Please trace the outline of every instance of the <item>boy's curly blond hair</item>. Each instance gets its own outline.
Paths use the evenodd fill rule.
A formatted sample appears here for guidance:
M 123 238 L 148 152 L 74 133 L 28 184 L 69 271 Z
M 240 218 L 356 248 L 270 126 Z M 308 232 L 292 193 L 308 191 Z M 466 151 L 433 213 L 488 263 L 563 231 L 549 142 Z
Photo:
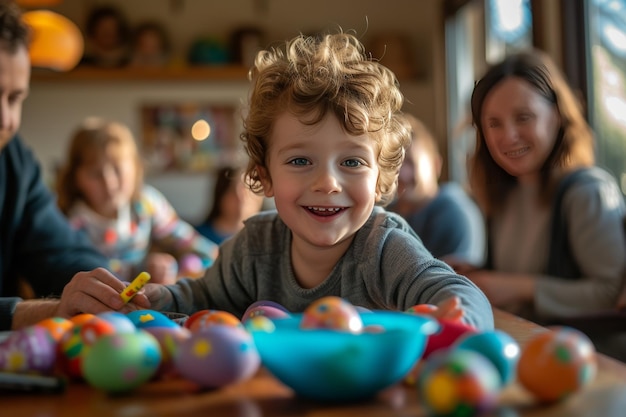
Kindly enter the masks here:
M 395 192 L 397 175 L 410 141 L 409 131 L 399 118 L 403 99 L 394 73 L 367 55 L 363 45 L 354 35 L 342 32 L 317 37 L 300 35 L 285 43 L 284 49 L 274 48 L 259 52 L 249 75 L 252 85 L 243 132 L 240 137 L 249 157 L 246 173 L 248 184 L 253 191 L 262 192 L 260 172 L 267 171 L 267 156 L 270 135 L 276 120 L 285 110 L 298 117 L 303 124 L 313 125 L 320 122 L 329 111 L 336 116 L 346 132 L 352 135 L 366 135 L 377 143 L 379 172 L 377 190 L 381 196 L 379 204 L 384 205 L 390 202 Z

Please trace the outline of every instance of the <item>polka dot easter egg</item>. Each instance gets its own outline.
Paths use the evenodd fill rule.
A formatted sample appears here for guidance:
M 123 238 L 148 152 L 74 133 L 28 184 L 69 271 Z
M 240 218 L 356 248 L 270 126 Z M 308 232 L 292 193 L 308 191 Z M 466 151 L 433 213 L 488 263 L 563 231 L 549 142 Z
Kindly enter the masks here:
M 202 328 L 194 332 L 187 340 L 183 341 L 176 353 L 174 359 L 175 368 L 181 376 L 205 388 L 217 388 L 248 379 L 254 375 L 260 366 L 260 357 L 250 333 L 242 327 L 224 326 L 218 326 Z
M 263 316 L 272 319 L 276 319 L 283 318 L 291 316 L 290 315 L 289 311 L 284 307 L 278 303 L 271 301 L 265 301 L 261 300 L 253 303 L 247 308 L 242 317 L 241 321 L 245 325 L 247 321 L 254 318 L 259 316 Z
M 83 352 L 95 343 L 97 339 L 103 336 L 115 333 L 115 326 L 111 323 L 92 314 L 91 317 L 82 318 L 70 329 L 64 333 L 58 345 L 59 351 L 58 357 L 59 361 L 58 365 L 62 373 L 74 379 L 82 379 L 82 364 Z
M 26 328 L 12 332 L 0 345 L 0 369 L 4 371 L 13 372 L 23 372 L 50 373 L 55 367 L 57 342 L 51 336 L 46 328 L 39 326 L 31 326 Z
M 201 329 L 218 325 L 234 327 L 243 327 L 241 320 L 234 315 L 225 311 L 208 309 L 206 310 L 201 310 L 191 315 L 184 325 L 187 328 L 193 332 L 195 332 Z
M 593 344 L 588 337 L 578 330 L 567 327 L 553 327 L 548 331 L 535 335 L 523 348 L 517 366 L 518 379 L 523 386 L 542 402 L 554 402 L 562 400 L 590 384 L 597 372 L 596 352 Z
M 342 298 L 334 296 L 327 296 L 319 299 L 310 304 L 303 313 L 301 321 L 301 328 L 306 329 L 329 329 L 357 333 L 363 331 L 363 321 L 356 307 L 346 300 Z
M 161 364 L 155 376 L 157 378 L 173 373 L 174 369 L 173 358 L 181 343 L 191 335 L 191 332 L 171 319 L 164 313 L 152 310 L 136 310 L 127 314 L 127 317 L 134 323 L 136 327 L 152 335 L 158 341 L 161 351 Z
M 98 339 L 83 355 L 83 377 L 92 386 L 110 392 L 126 392 L 138 387 L 152 378 L 159 368 L 161 361 L 161 353 L 159 344 L 155 338 L 146 331 L 140 330 L 133 333 L 119 333 L 107 335 Z
M 65 332 L 71 328 L 74 324 L 73 322 L 67 319 L 60 317 L 51 317 L 42 320 L 34 324 L 47 330 L 52 338 L 57 342 L 59 342 Z
M 424 364 L 418 378 L 417 386 L 420 398 L 431 415 L 443 417 L 464 417 L 475 416 L 493 409 L 496 404 L 500 391 L 501 383 L 499 374 L 494 365 L 482 355 L 474 351 L 458 349 L 446 349 L 434 353 Z
M 114 311 L 108 311 L 97 314 L 97 317 L 106 321 L 113 325 L 115 332 L 120 333 L 131 333 L 136 332 L 137 328 L 133 322 L 128 316 L 120 312 Z
M 519 344 L 508 333 L 495 329 L 476 333 L 469 333 L 463 336 L 454 343 L 452 348 L 457 349 L 465 349 L 472 350 L 481 354 L 491 361 L 495 366 L 499 373 L 503 385 L 507 385 L 515 379 L 516 375 L 516 370 L 521 351 Z
M 125 314 L 135 326 L 140 329 L 170 327 L 174 328 L 180 326 L 161 312 L 153 310 L 136 310 Z

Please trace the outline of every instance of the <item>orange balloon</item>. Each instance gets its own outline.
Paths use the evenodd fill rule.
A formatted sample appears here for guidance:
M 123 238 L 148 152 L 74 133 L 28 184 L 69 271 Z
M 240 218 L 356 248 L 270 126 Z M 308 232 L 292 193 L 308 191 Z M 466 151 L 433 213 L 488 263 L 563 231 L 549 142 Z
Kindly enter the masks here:
M 48 10 L 36 10 L 23 13 L 23 21 L 32 28 L 32 37 L 29 52 L 32 66 L 52 69 L 58 71 L 68 71 L 75 67 L 81 59 L 84 48 L 84 43 L 82 35 L 79 29 L 72 21 L 61 15 Z

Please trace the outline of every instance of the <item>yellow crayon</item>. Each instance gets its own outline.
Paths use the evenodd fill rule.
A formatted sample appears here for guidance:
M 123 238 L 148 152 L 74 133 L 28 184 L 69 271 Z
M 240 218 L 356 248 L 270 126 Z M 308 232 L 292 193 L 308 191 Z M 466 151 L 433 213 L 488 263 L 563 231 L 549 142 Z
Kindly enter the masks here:
M 125 303 L 128 303 L 138 292 L 151 278 L 150 274 L 146 272 L 141 272 L 120 294 L 120 296 Z

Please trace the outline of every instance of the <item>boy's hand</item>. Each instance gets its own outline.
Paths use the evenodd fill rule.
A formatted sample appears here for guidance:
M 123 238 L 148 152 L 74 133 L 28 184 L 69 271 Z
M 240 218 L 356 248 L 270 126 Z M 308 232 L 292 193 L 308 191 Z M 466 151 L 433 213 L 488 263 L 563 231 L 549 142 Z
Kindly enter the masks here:
M 442 301 L 436 305 L 428 304 L 420 304 L 407 309 L 410 312 L 429 315 L 439 320 L 442 319 L 452 321 L 462 321 L 464 314 L 464 312 L 462 308 L 460 299 L 455 296 Z
M 462 308 L 460 298 L 453 296 L 437 304 L 437 308 L 434 313 L 434 317 L 438 319 L 443 319 L 453 321 L 461 321 L 464 315 L 464 311 Z

